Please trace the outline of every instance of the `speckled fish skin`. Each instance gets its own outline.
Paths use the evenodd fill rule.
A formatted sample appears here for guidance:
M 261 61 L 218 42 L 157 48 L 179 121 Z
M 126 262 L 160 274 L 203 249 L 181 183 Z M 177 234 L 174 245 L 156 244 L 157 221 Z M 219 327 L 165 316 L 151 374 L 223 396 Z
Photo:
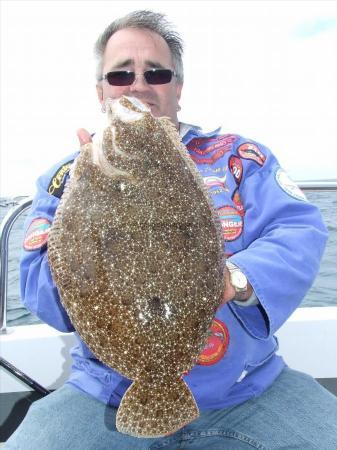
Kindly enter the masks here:
M 101 141 L 83 146 L 56 213 L 48 242 L 48 254 L 51 270 L 63 304 L 78 333 L 99 360 L 134 381 L 123 397 L 117 415 L 117 430 L 137 437 L 160 437 L 174 432 L 198 417 L 199 411 L 191 392 L 181 376 L 193 367 L 205 345 L 213 317 L 223 298 L 224 286 L 224 254 L 220 222 L 203 182 L 170 120 L 166 118 L 154 118 L 148 109 L 137 100 L 126 97 L 107 102 L 109 126 L 104 130 Z

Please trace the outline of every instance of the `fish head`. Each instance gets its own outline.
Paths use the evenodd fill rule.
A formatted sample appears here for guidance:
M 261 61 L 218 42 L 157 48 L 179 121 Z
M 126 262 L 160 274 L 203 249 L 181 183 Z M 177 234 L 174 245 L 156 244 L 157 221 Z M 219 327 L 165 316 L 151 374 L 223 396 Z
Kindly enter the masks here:
M 135 97 L 123 96 L 117 99 L 107 98 L 105 101 L 104 108 L 107 113 L 108 119 L 111 124 L 118 124 L 118 120 L 125 123 L 132 123 L 143 119 L 145 114 L 146 115 L 152 114 L 150 108 L 148 107 L 137 98 Z
M 92 162 L 97 165 L 104 174 L 111 177 L 120 176 L 127 178 L 130 174 L 127 170 L 131 167 L 127 163 L 138 161 L 136 164 L 142 164 L 144 156 L 148 155 L 151 148 L 151 140 L 148 135 L 154 136 L 154 132 L 160 132 L 161 127 L 157 125 L 163 120 L 170 120 L 165 118 L 157 118 L 152 115 L 150 108 L 134 97 L 123 96 L 117 99 L 106 98 L 104 105 L 104 109 L 107 115 L 107 126 L 105 125 L 103 129 L 95 134 L 91 151 L 92 155 Z

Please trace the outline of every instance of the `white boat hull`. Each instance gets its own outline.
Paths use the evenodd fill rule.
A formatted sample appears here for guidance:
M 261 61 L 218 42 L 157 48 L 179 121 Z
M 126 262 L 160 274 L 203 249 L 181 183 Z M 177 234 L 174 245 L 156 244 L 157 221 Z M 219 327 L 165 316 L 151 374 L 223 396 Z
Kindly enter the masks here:
M 300 308 L 294 313 L 277 333 L 279 340 L 280 348 L 279 352 L 290 367 L 310 374 L 316 378 L 337 378 L 337 307 L 321 307 L 317 308 Z M 75 345 L 75 336 L 71 333 L 67 334 L 59 332 L 47 325 L 40 324 L 8 328 L 6 334 L 0 335 L 1 342 L 0 355 L 47 389 L 55 389 L 62 385 L 67 379 L 71 368 L 70 348 Z M 4 368 L 0 367 L 0 393 L 23 392 L 31 389 L 6 371 Z

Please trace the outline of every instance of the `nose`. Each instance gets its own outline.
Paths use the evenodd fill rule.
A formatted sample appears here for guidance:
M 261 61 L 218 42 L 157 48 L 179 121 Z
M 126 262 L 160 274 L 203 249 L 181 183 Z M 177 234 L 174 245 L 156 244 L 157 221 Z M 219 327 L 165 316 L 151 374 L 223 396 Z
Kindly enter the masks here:
M 136 73 L 134 82 L 130 86 L 130 92 L 143 92 L 150 89 L 149 85 L 146 81 L 144 76 L 143 73 Z

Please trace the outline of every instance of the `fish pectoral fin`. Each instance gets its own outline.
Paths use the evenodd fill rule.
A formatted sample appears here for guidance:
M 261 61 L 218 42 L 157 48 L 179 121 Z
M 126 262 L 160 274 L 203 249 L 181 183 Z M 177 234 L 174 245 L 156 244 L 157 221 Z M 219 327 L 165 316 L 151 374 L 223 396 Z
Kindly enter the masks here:
M 116 421 L 117 431 L 139 437 L 159 437 L 166 436 L 175 432 L 181 428 L 199 417 L 199 410 L 193 396 L 191 391 L 181 377 L 167 382 L 150 383 L 142 380 L 135 380 L 128 389 L 123 397 L 117 413 Z

